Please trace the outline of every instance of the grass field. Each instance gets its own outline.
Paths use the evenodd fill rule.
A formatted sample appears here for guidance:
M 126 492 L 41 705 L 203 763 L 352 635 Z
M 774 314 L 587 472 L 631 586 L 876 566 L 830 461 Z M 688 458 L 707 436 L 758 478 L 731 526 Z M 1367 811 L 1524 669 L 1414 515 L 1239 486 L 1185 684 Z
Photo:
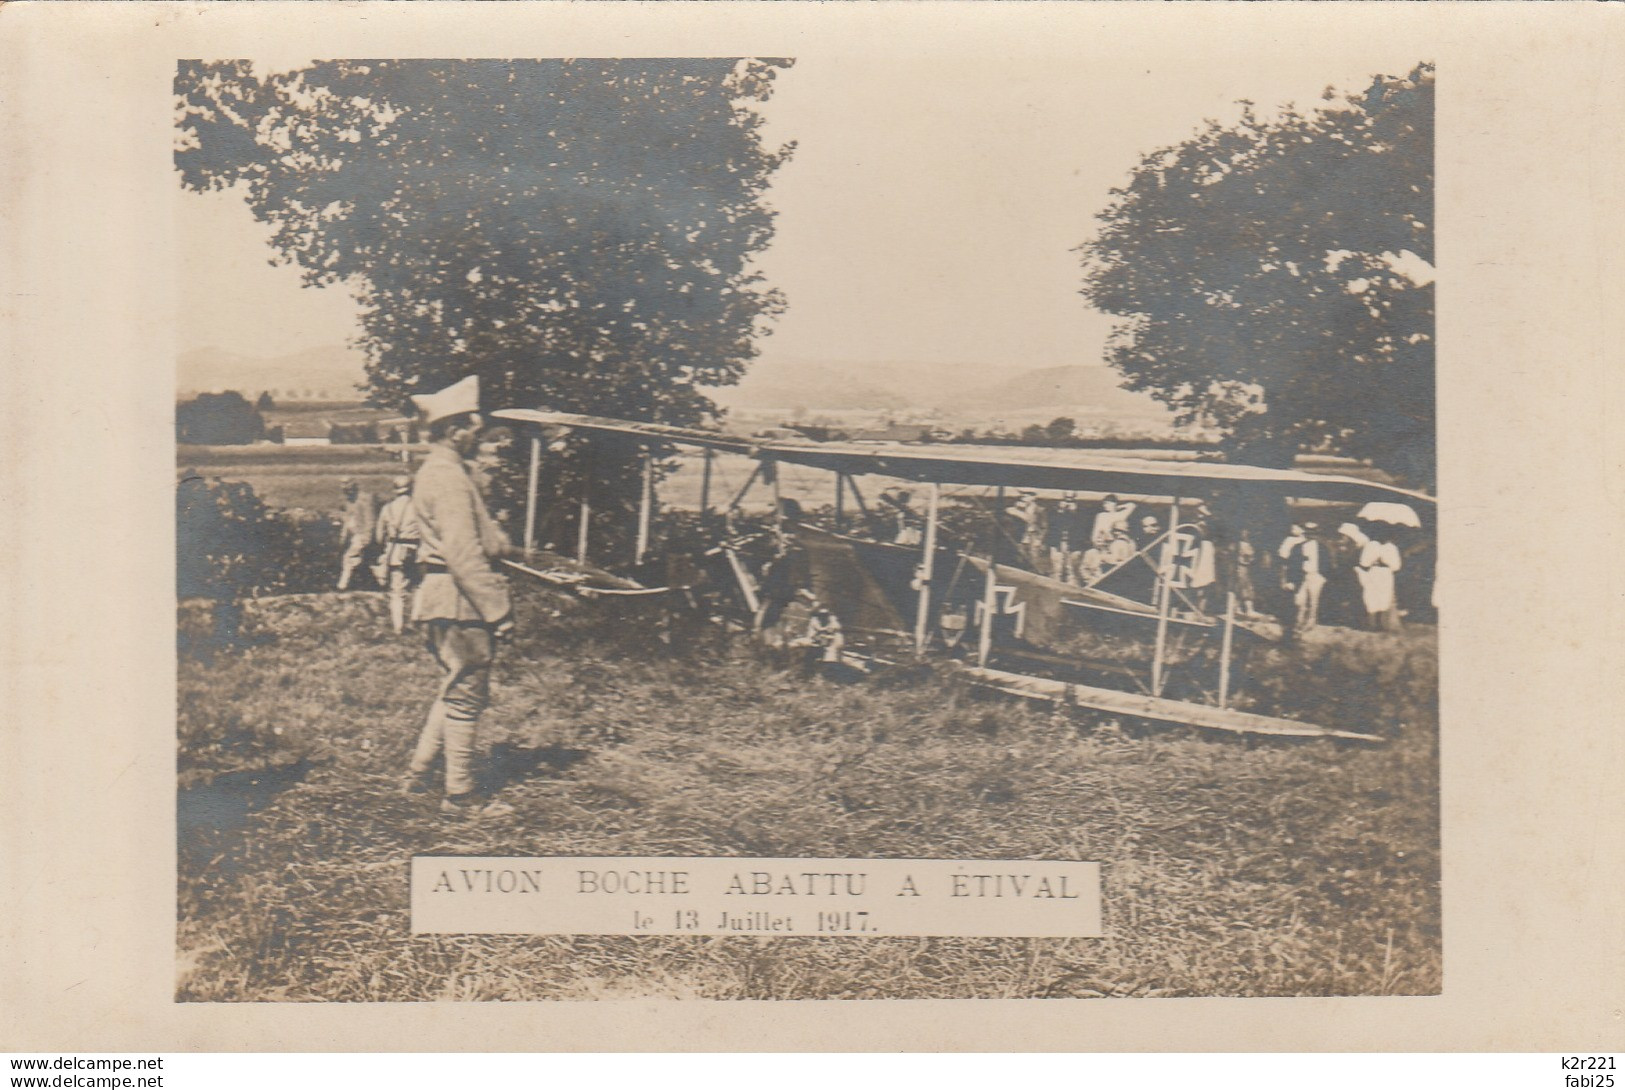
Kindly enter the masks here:
M 498 1000 L 687 997 L 751 999 L 1435 994 L 1441 989 L 1436 684 L 1432 630 L 1389 637 L 1326 630 L 1301 651 L 1268 659 L 1267 699 L 1392 739 L 1381 747 L 1241 740 L 1049 712 L 958 690 L 941 667 L 913 667 L 854 686 L 796 676 L 747 643 L 706 627 L 664 644 L 659 625 L 521 589 L 519 638 L 501 655 L 486 725 L 496 784 L 518 814 L 484 823 L 441 819 L 429 797 L 394 792 L 437 674 L 416 638 L 391 636 L 376 594 L 294 596 L 248 603 L 249 647 L 180 665 L 179 999 L 194 1001 Z M 407 861 L 416 853 L 1096 859 L 1103 867 L 1106 936 L 1088 940 L 692 937 L 416 937 L 408 930 Z M 183 604 L 182 627 L 203 623 L 200 609 Z
M 273 507 L 335 512 L 343 508 L 342 480 L 348 476 L 380 500 L 391 495 L 391 478 L 403 472 L 409 473 L 416 463 L 402 464 L 395 449 L 372 445 L 299 446 L 287 447 L 275 443 L 238 446 L 202 446 L 184 445 L 177 447 L 177 470 L 194 472 L 202 476 L 249 483 L 260 498 Z M 424 448 L 413 448 L 419 461 Z

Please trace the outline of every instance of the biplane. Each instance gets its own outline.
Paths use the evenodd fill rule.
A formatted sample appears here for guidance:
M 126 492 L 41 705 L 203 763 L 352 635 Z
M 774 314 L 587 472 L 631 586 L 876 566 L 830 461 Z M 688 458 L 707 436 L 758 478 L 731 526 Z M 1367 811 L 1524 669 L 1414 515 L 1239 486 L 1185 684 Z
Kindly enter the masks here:
M 590 483 L 580 495 L 575 556 L 536 550 L 539 472 L 545 446 L 567 437 L 628 440 L 642 447 L 642 486 L 632 563 L 642 566 L 650 549 L 656 463 L 677 448 L 695 448 L 703 455 L 700 513 L 712 511 L 713 461 L 722 455 L 744 456 L 752 466 L 749 477 L 720 510 L 725 525 L 757 486 L 771 490 L 771 560 L 753 564 L 727 535 L 707 552 L 725 566 L 740 610 L 757 632 L 794 627 L 801 599 L 819 602 L 839 620 L 848 655 L 859 661 L 943 652 L 967 681 L 985 689 L 1125 717 L 1245 734 L 1383 741 L 1380 736 L 1254 713 L 1236 705 L 1248 658 L 1258 646 L 1282 639 L 1282 625 L 1239 608 L 1234 591 L 1219 593 L 1199 569 L 1212 566 L 1210 509 L 1267 506 L 1287 512 L 1371 506 L 1433 508 L 1432 496 L 1356 476 L 1094 450 L 813 440 L 781 433 L 747 436 L 535 409 L 509 408 L 491 415 L 530 433 L 530 486 L 523 533 L 527 560 L 513 567 L 553 586 L 586 595 L 659 596 L 687 589 L 639 583 L 592 563 Z M 1030 554 L 1031 527 L 1012 526 L 1007 494 L 1014 491 L 1028 507 L 1109 501 L 1140 514 L 1142 534 L 1082 578 L 1076 571 L 1048 571 Z M 804 467 L 833 475 L 833 517 L 820 526 L 778 493 L 782 467 Z M 915 511 L 894 492 L 889 505 L 867 500 L 858 482 L 869 477 L 907 483 L 923 493 L 923 511 Z M 950 531 L 942 523 L 948 490 L 987 516 L 989 531 Z

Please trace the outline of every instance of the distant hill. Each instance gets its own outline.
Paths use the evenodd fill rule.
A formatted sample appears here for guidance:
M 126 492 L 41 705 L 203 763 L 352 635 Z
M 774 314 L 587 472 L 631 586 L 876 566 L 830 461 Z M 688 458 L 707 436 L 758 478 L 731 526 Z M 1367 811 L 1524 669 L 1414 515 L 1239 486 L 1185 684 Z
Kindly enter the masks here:
M 1120 389 L 1116 373 L 1103 366 L 1072 366 L 997 370 L 979 364 L 959 363 L 936 364 L 913 361 L 835 362 L 780 357 L 758 360 L 738 387 L 716 391 L 711 395 L 728 407 L 742 409 L 791 409 L 799 407 L 810 410 L 897 409 L 985 410 L 999 412 L 1048 409 L 1097 412 L 1104 416 L 1165 420 L 1170 414 L 1150 397 Z
M 935 363 L 901 360 L 865 361 L 830 361 L 770 356 L 754 363 L 740 386 L 708 391 L 723 407 L 747 410 L 936 410 L 1014 413 L 1039 411 L 1166 422 L 1171 415 L 1150 397 L 1120 389 L 1116 373 L 1104 366 L 1066 366 L 1035 368 L 995 368 L 973 363 Z M 177 359 L 177 392 L 184 397 L 233 389 L 251 398 L 266 390 L 277 400 L 355 401 L 365 366 L 360 354 L 345 346 L 331 345 L 275 357 L 259 357 L 212 346 L 183 353 Z
M 1054 407 L 1077 411 L 1088 410 L 1104 416 L 1160 418 L 1170 417 L 1169 411 L 1149 396 L 1120 388 L 1118 374 L 1104 366 L 1062 366 L 1022 371 L 1001 380 L 951 395 L 937 406 L 944 408 L 982 408 L 992 411 L 1014 411 Z
M 360 399 L 357 386 L 364 377 L 364 359 L 358 352 L 341 345 L 329 345 L 273 357 L 255 356 L 213 346 L 182 352 L 177 358 L 176 393 L 185 398 L 199 393 L 235 390 L 251 398 L 263 391 L 270 391 L 273 399 L 351 401 Z

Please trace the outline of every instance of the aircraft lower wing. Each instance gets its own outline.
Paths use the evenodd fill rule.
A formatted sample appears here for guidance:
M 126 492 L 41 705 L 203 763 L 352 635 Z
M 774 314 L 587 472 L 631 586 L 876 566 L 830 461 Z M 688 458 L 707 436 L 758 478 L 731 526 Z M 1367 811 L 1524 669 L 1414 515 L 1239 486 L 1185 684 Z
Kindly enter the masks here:
M 639 597 L 666 594 L 672 588 L 662 587 L 647 587 L 594 566 L 580 563 L 570 558 L 550 553 L 539 553 L 527 558 L 526 562 L 503 560 L 502 564 L 510 569 L 535 579 L 555 589 L 568 591 L 584 598 L 607 597 Z
M 959 671 L 973 683 L 1008 694 L 1139 718 L 1244 734 L 1310 738 L 1321 737 L 1376 743 L 1386 742 L 1381 736 L 1318 726 L 1304 722 L 1120 691 L 986 668 L 961 666 Z

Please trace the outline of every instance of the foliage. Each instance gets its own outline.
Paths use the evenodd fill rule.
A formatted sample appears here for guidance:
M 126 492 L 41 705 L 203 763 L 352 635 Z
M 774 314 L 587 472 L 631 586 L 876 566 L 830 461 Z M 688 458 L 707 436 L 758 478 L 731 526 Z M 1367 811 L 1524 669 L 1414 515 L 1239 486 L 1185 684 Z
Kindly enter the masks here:
M 329 430 L 329 442 L 336 444 L 378 443 L 380 439 L 379 429 L 374 421 L 361 421 L 350 423 L 334 423 Z
M 265 423 L 259 411 L 235 390 L 222 393 L 203 393 L 189 401 L 178 403 L 176 410 L 177 442 L 190 444 L 235 445 L 251 444 L 265 436 Z
M 330 518 L 299 518 L 266 506 L 248 483 L 207 478 L 187 472 L 177 485 L 177 599 L 206 599 L 213 605 L 207 619 L 183 614 L 180 632 L 183 649 L 205 653 L 240 641 L 241 606 L 243 599 L 264 594 L 325 589 L 330 583 L 339 554 L 337 528 Z
M 1248 105 L 1233 127 L 1211 121 L 1192 139 L 1148 154 L 1102 215 L 1099 233 L 1080 248 L 1087 277 L 1083 294 L 1097 309 L 1125 318 L 1109 345 L 1109 362 L 1125 375 L 1128 388 L 1148 392 L 1176 410 L 1181 424 L 1201 423 L 1223 428 L 1232 452 L 1251 461 L 1285 465 L 1299 451 L 1318 450 L 1368 459 L 1414 484 L 1431 487 L 1435 470 L 1433 159 L 1434 79 L 1432 65 L 1421 65 L 1404 78 L 1378 77 L 1365 92 L 1307 114 L 1289 109 L 1270 119 Z
M 1056 417 L 1046 425 L 1030 424 L 1023 428 L 1019 436 L 1019 442 L 1023 445 L 1048 446 L 1069 446 L 1076 437 L 1077 422 L 1071 417 Z M 963 442 L 966 434 L 972 434 L 969 428 L 960 434 Z
M 372 401 L 403 410 L 408 396 L 478 373 L 486 406 L 530 405 L 691 426 L 715 410 L 703 389 L 736 383 L 784 301 L 749 265 L 771 238 L 773 215 L 761 199 L 770 176 L 793 149 L 763 149 L 755 104 L 768 99 L 780 61 L 715 59 L 507 61 L 336 61 L 278 74 L 257 74 L 249 62 L 182 62 L 176 80 L 182 138 L 174 159 L 187 189 L 241 189 L 258 219 L 271 225 L 279 261 L 298 264 L 308 284 L 348 283 L 358 295 Z M 600 502 L 594 518 L 623 524 L 636 490 L 635 451 L 599 451 L 590 470 Z M 574 495 L 586 466 L 576 456 L 547 459 L 550 494 Z M 499 486 L 513 489 L 517 473 L 497 476 Z

